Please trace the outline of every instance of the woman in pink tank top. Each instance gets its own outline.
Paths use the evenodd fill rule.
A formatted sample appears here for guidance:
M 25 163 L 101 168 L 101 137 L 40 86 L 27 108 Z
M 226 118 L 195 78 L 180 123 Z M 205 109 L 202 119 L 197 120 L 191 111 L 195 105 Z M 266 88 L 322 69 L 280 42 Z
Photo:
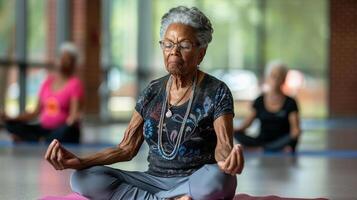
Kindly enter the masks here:
M 66 43 L 61 46 L 60 52 L 61 52 L 59 61 L 55 66 L 54 74 L 50 74 L 42 84 L 39 93 L 39 99 L 36 107 L 34 111 L 29 113 L 24 113 L 14 118 L 9 118 L 6 114 L 2 113 L 0 116 L 5 123 L 6 130 L 8 130 L 14 141 L 36 141 L 43 140 L 50 141 L 54 139 L 57 139 L 63 142 L 78 143 L 80 138 L 80 132 L 79 125 L 81 105 L 83 105 L 83 98 L 84 92 L 82 83 L 79 78 L 75 76 L 75 68 L 78 55 L 76 47 L 70 43 Z M 39 124 L 29 123 L 39 117 Z

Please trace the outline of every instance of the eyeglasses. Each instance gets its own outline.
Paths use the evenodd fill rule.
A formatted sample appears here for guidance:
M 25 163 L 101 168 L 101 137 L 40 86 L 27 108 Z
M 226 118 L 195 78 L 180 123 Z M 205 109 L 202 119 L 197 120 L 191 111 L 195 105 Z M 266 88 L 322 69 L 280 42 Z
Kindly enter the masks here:
M 173 50 L 176 45 L 178 49 L 181 52 L 190 52 L 194 46 L 197 46 L 197 44 L 193 44 L 193 43 L 187 40 L 182 41 L 178 43 L 175 43 L 171 41 L 167 40 L 161 40 L 163 41 L 159 41 L 160 45 L 162 49 L 162 50 L 167 51 L 172 51 L 172 48 Z

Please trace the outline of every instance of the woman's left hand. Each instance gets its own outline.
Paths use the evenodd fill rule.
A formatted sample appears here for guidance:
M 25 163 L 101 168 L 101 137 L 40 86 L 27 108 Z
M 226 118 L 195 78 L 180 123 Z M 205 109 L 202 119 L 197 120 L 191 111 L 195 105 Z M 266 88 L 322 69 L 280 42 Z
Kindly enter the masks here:
M 238 144 L 236 144 L 232 149 L 228 157 L 223 161 L 218 161 L 218 165 L 221 170 L 228 174 L 234 175 L 239 174 L 241 174 L 242 171 L 244 166 L 244 158 L 242 148 L 242 146 Z
M 69 126 L 73 125 L 75 123 L 75 119 L 72 117 L 68 117 L 66 121 L 66 124 Z

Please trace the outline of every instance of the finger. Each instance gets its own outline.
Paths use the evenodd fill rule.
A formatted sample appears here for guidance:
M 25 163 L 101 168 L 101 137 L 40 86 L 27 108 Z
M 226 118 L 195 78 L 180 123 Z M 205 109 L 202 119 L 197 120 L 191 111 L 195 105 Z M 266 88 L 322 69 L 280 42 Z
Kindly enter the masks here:
M 237 146 L 238 150 L 239 158 L 240 168 L 239 168 L 237 173 L 240 174 L 241 174 L 241 173 L 243 170 L 245 162 L 243 151 L 243 147 L 240 145 Z
M 69 151 L 61 145 L 60 146 L 60 147 L 62 151 L 63 156 L 65 156 L 65 155 L 70 157 L 74 157 L 74 154 L 73 153 Z
M 228 168 L 231 164 L 232 151 L 231 151 L 227 158 L 225 160 L 223 166 L 223 170 L 224 168 L 225 173 L 230 174 L 230 170 L 229 172 Z
M 53 140 L 50 144 L 48 148 L 47 149 L 45 156 L 45 159 L 49 161 L 50 161 L 51 153 L 53 148 L 57 142 L 56 140 Z
M 229 173 L 230 174 L 235 175 L 234 171 L 235 167 L 236 169 L 238 165 L 238 161 L 237 154 L 235 148 L 233 148 L 232 151 L 232 155 L 230 157 L 230 162 L 228 166 L 227 165 L 227 170 Z
M 61 161 L 62 157 L 61 148 L 61 144 L 58 142 L 55 148 L 56 151 L 54 153 L 56 154 L 54 162 L 55 162 L 58 168 L 56 169 L 58 170 L 62 170 L 63 168 L 62 162 Z
M 244 165 L 244 157 L 242 149 L 242 146 L 238 145 L 236 145 L 235 148 L 235 152 L 237 159 L 237 165 L 235 169 L 234 170 L 236 174 L 240 174 L 242 172 Z
M 231 151 L 226 158 L 225 158 L 223 167 L 226 168 L 229 166 L 231 154 L 232 154 L 232 151 Z
M 57 153 L 57 162 L 61 170 L 65 169 L 64 168 L 63 163 L 63 158 L 62 149 L 60 145 L 59 144 L 59 149 Z
M 57 153 L 59 148 L 59 144 L 57 143 L 56 143 L 52 151 L 51 156 L 51 162 L 53 166 L 54 166 L 56 170 L 60 169 L 60 167 L 57 160 Z
M 224 165 L 225 161 L 218 161 L 217 164 L 222 171 L 224 171 Z
M 240 174 L 241 170 L 241 165 L 240 158 L 238 150 L 235 150 L 235 153 L 236 163 L 233 169 L 232 170 L 232 175 Z
M 48 148 L 47 153 L 46 151 L 46 156 L 45 156 L 47 161 L 56 169 L 57 169 L 56 162 L 55 164 L 52 160 L 54 149 L 58 141 L 57 140 L 53 140 L 49 147 Z

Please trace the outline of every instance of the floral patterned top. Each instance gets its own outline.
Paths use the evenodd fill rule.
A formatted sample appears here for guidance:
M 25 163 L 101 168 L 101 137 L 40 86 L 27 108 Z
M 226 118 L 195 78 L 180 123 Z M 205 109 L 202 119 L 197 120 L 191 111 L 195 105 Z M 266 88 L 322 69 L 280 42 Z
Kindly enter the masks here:
M 149 153 L 148 158 L 149 166 L 148 173 L 157 176 L 164 177 L 187 176 L 191 174 L 205 164 L 209 164 L 216 163 L 215 156 L 215 150 L 217 139 L 213 124 L 214 120 L 223 115 L 228 114 L 234 114 L 232 94 L 225 83 L 210 75 L 205 74 L 203 80 L 197 84 L 190 113 L 185 126 L 182 139 L 176 157 L 172 160 L 165 159 L 160 153 L 157 146 L 160 115 L 166 95 L 166 84 L 170 76 L 168 75 L 151 82 L 141 94 L 138 99 L 135 109 L 144 118 L 144 128 L 143 132 L 146 143 L 149 145 Z M 188 105 L 188 101 L 185 103 L 171 108 L 173 115 L 169 118 L 164 119 L 162 134 L 162 142 L 165 152 L 171 152 L 174 148 L 181 125 Z

